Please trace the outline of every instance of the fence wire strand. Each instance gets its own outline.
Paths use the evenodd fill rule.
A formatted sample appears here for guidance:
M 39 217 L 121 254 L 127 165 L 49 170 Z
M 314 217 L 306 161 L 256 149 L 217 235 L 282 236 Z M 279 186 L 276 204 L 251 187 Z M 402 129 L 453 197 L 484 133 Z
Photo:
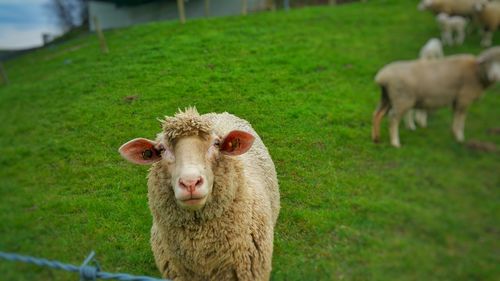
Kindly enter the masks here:
M 95 254 L 93 251 L 87 257 L 80 267 L 75 265 L 62 263 L 58 261 L 21 255 L 13 253 L 1 252 L 0 250 L 0 259 L 4 259 L 10 261 L 20 262 L 34 264 L 38 266 L 45 267 L 72 272 L 79 273 L 80 277 L 80 281 L 94 281 L 98 279 L 113 279 L 123 281 L 171 281 L 166 279 L 160 279 L 147 276 L 136 276 L 123 273 L 112 273 L 100 271 L 100 267 L 96 259 L 94 258 Z

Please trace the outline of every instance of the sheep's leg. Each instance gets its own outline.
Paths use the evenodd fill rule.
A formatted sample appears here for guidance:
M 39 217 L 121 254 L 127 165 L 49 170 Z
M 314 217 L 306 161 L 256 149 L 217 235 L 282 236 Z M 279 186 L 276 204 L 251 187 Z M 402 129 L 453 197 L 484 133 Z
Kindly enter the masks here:
M 488 30 L 484 30 L 483 36 L 482 37 L 481 46 L 486 47 L 488 47 L 492 45 L 492 40 L 493 32 L 492 32 Z
M 400 143 L 399 134 L 399 124 L 401 120 L 402 114 L 396 111 L 396 110 L 392 110 L 390 116 L 390 129 L 389 127 L 391 141 L 391 145 L 397 148 L 401 147 Z
M 442 34 L 442 40 L 444 44 L 452 46 L 453 44 L 452 32 L 449 30 L 444 30 Z
M 447 45 L 448 44 L 447 37 L 447 33 L 446 31 L 442 31 L 441 36 L 441 40 L 443 44 L 443 45 Z
M 457 34 L 456 43 L 460 45 L 463 44 L 465 37 L 465 33 L 464 29 L 466 28 L 462 28 L 457 30 Z
M 448 33 L 448 41 L 450 46 L 451 46 L 455 45 L 454 34 L 452 30 L 451 29 Z
M 425 110 L 419 109 L 417 110 L 415 110 L 415 120 L 420 127 L 425 128 L 427 127 L 427 113 Z
M 466 117 L 466 109 L 455 109 L 454 112 L 454 117 L 452 126 L 452 130 L 454 134 L 455 138 L 458 142 L 463 142 L 464 140 L 464 125 Z
M 404 118 L 405 120 L 406 127 L 411 130 L 416 130 L 415 122 L 414 118 L 414 114 L 416 111 L 417 110 L 410 109 L 406 114 Z
M 469 23 L 471 24 L 466 24 L 464 30 L 465 30 L 465 34 L 467 35 L 471 35 L 475 29 L 475 25 L 476 25 L 474 20 L 473 20 Z
M 387 112 L 390 108 L 390 103 L 388 98 L 387 89 L 384 87 L 382 87 L 382 95 L 381 100 L 376 110 L 374 111 L 373 116 L 372 135 L 372 139 L 374 143 L 379 142 L 380 138 L 380 125 L 383 118 Z
M 384 116 L 386 112 L 382 106 L 382 104 L 379 104 L 379 105 L 373 114 L 372 136 L 373 143 L 374 142 L 379 142 L 380 140 L 380 126 L 382 119 Z

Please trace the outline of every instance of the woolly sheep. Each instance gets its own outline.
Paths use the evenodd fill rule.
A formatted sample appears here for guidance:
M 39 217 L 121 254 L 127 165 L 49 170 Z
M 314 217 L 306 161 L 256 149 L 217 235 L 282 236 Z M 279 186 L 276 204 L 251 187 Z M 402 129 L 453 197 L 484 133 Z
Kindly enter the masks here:
M 396 147 L 400 147 L 398 128 L 401 117 L 411 108 L 430 109 L 452 105 L 454 113 L 454 118 L 452 126 L 452 130 L 457 141 L 462 142 L 464 138 L 464 124 L 467 110 L 471 103 L 480 97 L 485 89 L 500 80 L 500 47 L 494 47 L 483 52 L 477 57 L 470 55 L 459 55 L 446 57 L 440 60 L 423 60 L 394 62 L 387 65 L 378 72 L 374 81 L 381 87 L 382 93 L 380 104 L 373 114 L 372 140 L 378 143 L 380 136 L 380 124 L 384 115 L 389 112 L 390 123 L 389 127 L 391 144 Z
M 443 43 L 449 45 L 459 44 L 460 46 L 464 42 L 465 36 L 465 30 L 467 23 L 467 19 L 461 16 L 450 16 L 445 13 L 439 13 L 436 19 L 439 24 L 441 30 L 442 38 Z M 455 32 L 457 35 L 455 39 L 452 37 Z
M 495 1 L 489 2 L 485 1 L 481 1 L 475 5 L 475 9 L 476 15 L 477 20 L 483 28 L 483 34 L 481 44 L 484 48 L 492 45 L 493 33 L 499 28 L 500 24 L 500 1 Z
M 423 0 L 419 3 L 418 8 L 420 10 L 428 10 L 436 14 L 443 12 L 449 15 L 458 15 L 462 16 L 471 17 L 474 15 L 474 5 L 478 2 L 483 0 Z
M 132 163 L 152 165 L 148 177 L 148 193 L 149 205 L 153 218 L 151 233 L 151 242 L 156 264 L 164 278 L 179 280 L 268 280 L 270 276 L 273 246 L 273 232 L 280 208 L 279 190 L 275 167 L 266 147 L 248 122 L 228 113 L 217 114 L 211 113 L 200 115 L 195 108 L 188 108 L 162 121 L 163 130 L 154 141 L 145 139 L 134 139 L 124 144 L 119 150 L 120 154 Z
M 420 59 L 439 59 L 443 57 L 443 55 L 444 57 L 442 44 L 440 40 L 436 38 L 432 38 L 428 40 L 428 41 L 421 49 L 419 55 Z
M 442 45 L 440 40 L 436 38 L 432 38 L 421 48 L 419 57 L 423 60 L 430 60 L 443 58 L 444 56 Z M 420 127 L 427 127 L 427 111 L 420 109 L 410 109 L 405 116 L 406 127 L 412 130 L 416 130 L 415 121 L 416 120 Z

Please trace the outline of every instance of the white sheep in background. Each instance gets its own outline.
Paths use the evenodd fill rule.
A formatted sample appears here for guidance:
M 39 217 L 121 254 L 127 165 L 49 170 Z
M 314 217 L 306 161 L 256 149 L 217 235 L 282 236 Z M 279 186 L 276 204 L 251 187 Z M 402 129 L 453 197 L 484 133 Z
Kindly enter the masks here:
M 450 16 L 445 13 L 439 13 L 436 18 L 437 22 L 438 22 L 440 27 L 443 44 L 448 45 L 452 45 L 456 44 L 460 45 L 464 42 L 465 38 L 465 30 L 467 23 L 467 19 L 461 16 Z M 454 34 L 456 34 L 456 38 L 454 40 Z
M 445 13 L 449 15 L 456 15 L 468 17 L 472 17 L 474 14 L 474 5 L 480 1 L 484 0 L 423 0 L 419 3 L 418 8 L 420 10 L 428 10 L 434 13 L 434 14 Z
M 275 167 L 266 147 L 248 122 L 228 113 L 199 115 L 195 108 L 189 108 L 171 117 L 167 117 L 163 122 L 163 130 L 155 141 L 144 139 L 135 139 L 128 142 L 118 150 L 125 159 L 137 164 L 152 164 L 148 178 L 148 190 L 149 206 L 153 216 L 153 223 L 151 231 L 151 242 L 156 264 L 164 278 L 176 280 L 268 280 L 271 272 L 273 245 L 273 233 L 280 207 L 279 190 Z
M 451 56 L 438 60 L 427 60 L 403 61 L 391 63 L 382 68 L 375 77 L 375 82 L 382 88 L 382 95 L 380 103 L 373 116 L 372 140 L 378 143 L 380 136 L 380 124 L 384 115 L 389 111 L 391 144 L 396 147 L 400 147 L 398 127 L 401 119 L 410 108 L 427 109 L 433 109 L 452 105 L 454 113 L 452 128 L 456 140 L 460 142 L 464 141 L 464 125 L 467 110 L 471 103 L 479 98 L 484 90 L 496 82 L 500 81 L 500 47 L 494 47 L 483 52 L 477 57 L 470 55 L 459 55 Z
M 432 38 L 421 48 L 419 56 L 421 60 L 427 60 L 440 59 L 444 57 L 443 47 L 440 40 L 436 38 Z M 406 127 L 412 130 L 416 130 L 415 121 L 416 120 L 419 126 L 425 128 L 427 125 L 427 112 L 422 109 L 411 109 L 405 116 Z
M 491 46 L 494 32 L 499 28 L 500 24 L 500 1 L 493 1 L 489 2 L 485 1 L 481 1 L 475 5 L 475 11 L 477 20 L 483 28 L 483 34 L 481 42 L 481 46 L 486 47 Z
M 436 38 L 432 38 L 428 40 L 428 41 L 421 49 L 419 55 L 420 59 L 439 59 L 445 56 L 444 55 L 442 44 L 440 40 Z

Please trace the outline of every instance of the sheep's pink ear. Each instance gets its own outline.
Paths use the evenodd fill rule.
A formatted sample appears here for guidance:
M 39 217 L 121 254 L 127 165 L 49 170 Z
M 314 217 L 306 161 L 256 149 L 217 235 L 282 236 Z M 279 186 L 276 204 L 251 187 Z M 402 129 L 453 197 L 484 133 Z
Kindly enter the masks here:
M 220 149 L 221 153 L 232 156 L 240 155 L 248 151 L 251 147 L 255 139 L 255 137 L 249 133 L 242 131 L 237 130 L 233 130 L 225 137 L 221 144 Z
M 141 138 L 136 138 L 124 144 L 119 148 L 119 152 L 121 156 L 132 163 L 136 164 L 145 165 L 151 164 L 161 160 L 161 151 L 157 147 L 157 143 L 153 141 L 147 139 Z

